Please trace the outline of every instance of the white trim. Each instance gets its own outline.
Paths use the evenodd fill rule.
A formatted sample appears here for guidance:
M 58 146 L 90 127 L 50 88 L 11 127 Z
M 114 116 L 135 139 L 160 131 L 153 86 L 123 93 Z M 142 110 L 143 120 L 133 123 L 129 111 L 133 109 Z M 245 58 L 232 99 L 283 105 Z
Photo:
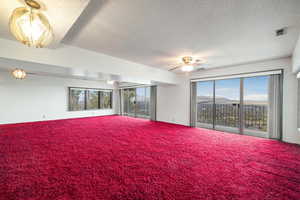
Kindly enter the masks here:
M 111 89 L 104 89 L 98 88 L 100 89 L 96 88 L 91 88 L 77 87 L 68 87 L 71 91 L 72 89 L 76 90 L 80 90 L 84 91 L 89 90 L 96 91 L 109 92 L 113 92 L 114 89 L 113 88 Z
M 148 85 L 144 84 L 146 85 L 139 85 L 127 86 L 123 86 L 122 88 L 122 86 L 117 89 L 124 89 L 137 88 L 141 88 L 146 87 L 157 86 L 155 85 Z
M 230 79 L 237 78 L 243 78 L 247 77 L 262 76 L 278 74 L 282 74 L 282 70 L 273 70 L 271 71 L 257 72 L 241 74 L 228 75 L 213 77 L 205 77 L 196 79 L 192 79 L 191 82 L 205 81 L 216 80 Z

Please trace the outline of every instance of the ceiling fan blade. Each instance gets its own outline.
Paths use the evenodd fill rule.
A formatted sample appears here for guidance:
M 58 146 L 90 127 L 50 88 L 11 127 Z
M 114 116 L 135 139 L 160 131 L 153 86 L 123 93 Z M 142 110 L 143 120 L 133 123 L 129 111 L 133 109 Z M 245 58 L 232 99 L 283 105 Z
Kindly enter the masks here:
M 205 63 L 205 61 L 200 59 L 196 59 L 194 63 L 201 64 Z
M 204 68 L 198 68 L 193 71 L 196 72 L 201 71 L 206 69 Z
M 194 63 L 193 66 L 196 67 L 201 68 L 205 68 L 209 67 L 209 65 L 205 63 Z
M 169 71 L 173 71 L 181 67 L 182 67 L 182 65 L 179 65 L 175 66 L 168 70 Z

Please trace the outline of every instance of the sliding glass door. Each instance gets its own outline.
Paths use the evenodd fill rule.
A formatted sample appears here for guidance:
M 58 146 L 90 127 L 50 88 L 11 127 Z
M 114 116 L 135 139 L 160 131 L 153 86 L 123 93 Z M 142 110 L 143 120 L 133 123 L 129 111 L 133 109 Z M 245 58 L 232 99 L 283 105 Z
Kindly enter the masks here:
M 197 127 L 208 128 L 223 131 L 262 137 L 278 138 L 280 130 L 279 124 L 280 97 L 280 77 L 279 73 L 274 75 L 267 75 L 251 77 L 246 77 L 207 81 L 201 81 L 194 83 L 196 95 L 192 94 L 192 98 L 196 98 L 195 103 L 195 112 L 190 112 L 196 114 L 196 119 L 191 118 L 191 123 L 195 124 Z
M 269 76 L 260 76 L 258 77 L 254 77 L 244 78 L 244 82 L 243 86 L 244 90 L 243 92 L 244 96 L 243 101 L 243 126 L 244 134 L 265 137 L 267 136 L 268 128 L 268 120 L 269 90 Z
M 213 128 L 214 122 L 214 95 L 214 82 L 212 81 L 207 81 L 203 82 L 198 82 L 197 85 L 197 95 L 196 99 L 197 109 L 197 126 L 202 127 L 209 128 Z
M 135 106 L 136 98 L 136 93 L 135 89 L 129 88 L 131 89 L 124 89 L 123 94 L 123 113 L 124 115 L 131 116 L 135 117 L 136 110 Z
M 140 88 L 136 88 L 136 105 L 135 103 L 136 110 L 136 117 L 145 118 L 149 118 L 150 116 L 149 109 L 150 111 L 150 87 L 142 87 Z
M 219 80 L 215 81 L 215 129 L 217 130 L 233 132 L 238 133 L 240 128 L 240 79 L 228 79 L 226 80 Z
M 150 118 L 150 87 L 141 87 L 137 88 L 134 88 L 122 89 L 122 114 L 127 116 L 145 118 Z

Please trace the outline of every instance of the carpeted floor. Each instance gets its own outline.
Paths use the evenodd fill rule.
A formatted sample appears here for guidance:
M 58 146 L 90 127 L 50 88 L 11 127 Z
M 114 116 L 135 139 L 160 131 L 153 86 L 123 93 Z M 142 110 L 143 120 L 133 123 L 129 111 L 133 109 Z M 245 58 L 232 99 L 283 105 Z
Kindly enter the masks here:
M 118 116 L 99 117 L 7 125 L 0 125 L 0 200 L 69 200 L 73 199 L 88 200 L 99 199 L 124 200 L 183 199 L 187 200 L 202 199 L 213 199 L 217 200 L 228 199 L 260 200 L 267 199 L 273 200 L 300 199 L 300 147 L 271 140 L 218 132 L 209 130 L 190 128 L 182 126 Z

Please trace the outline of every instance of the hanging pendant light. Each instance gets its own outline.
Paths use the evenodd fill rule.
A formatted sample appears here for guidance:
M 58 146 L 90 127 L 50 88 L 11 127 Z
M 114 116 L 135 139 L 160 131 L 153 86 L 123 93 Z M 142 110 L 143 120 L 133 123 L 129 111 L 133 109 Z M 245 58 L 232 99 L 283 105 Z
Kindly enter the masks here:
M 24 70 L 20 69 L 14 69 L 12 72 L 12 76 L 13 74 L 14 78 L 19 79 L 25 79 L 26 75 L 26 72 Z
M 50 24 L 46 16 L 41 13 L 40 10 L 41 7 L 39 3 L 33 0 L 25 0 L 25 2 L 28 7 L 24 7 L 16 8 L 13 12 L 10 18 L 9 24 L 11 32 L 17 40 L 28 46 L 33 47 L 41 48 L 47 46 L 53 39 L 53 32 Z

